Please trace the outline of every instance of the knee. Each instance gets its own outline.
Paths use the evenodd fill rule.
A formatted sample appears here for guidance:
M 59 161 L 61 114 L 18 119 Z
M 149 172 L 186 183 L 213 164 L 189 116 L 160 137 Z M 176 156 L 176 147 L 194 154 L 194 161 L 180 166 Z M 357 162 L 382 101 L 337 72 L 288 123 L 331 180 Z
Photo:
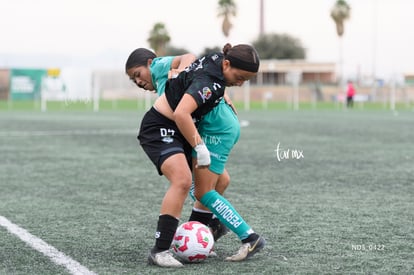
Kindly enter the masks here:
M 172 186 L 181 192 L 186 194 L 189 193 L 192 183 L 192 178 L 190 177 L 186 178 L 180 178 L 172 181 L 171 184 Z
M 172 170 L 163 170 L 164 174 L 170 183 L 170 187 L 175 190 L 181 193 L 188 193 L 191 187 L 192 183 L 192 177 L 191 172 L 189 169 L 188 171 L 184 169 L 178 170 L 180 169 L 174 169 L 176 170 L 170 169 Z
M 217 192 L 223 195 L 225 191 L 230 184 L 230 175 L 227 173 L 223 173 L 219 178 L 215 188 Z
M 227 173 L 223 174 L 219 179 L 218 185 L 219 185 L 224 189 L 225 189 L 229 186 L 230 182 L 230 175 Z

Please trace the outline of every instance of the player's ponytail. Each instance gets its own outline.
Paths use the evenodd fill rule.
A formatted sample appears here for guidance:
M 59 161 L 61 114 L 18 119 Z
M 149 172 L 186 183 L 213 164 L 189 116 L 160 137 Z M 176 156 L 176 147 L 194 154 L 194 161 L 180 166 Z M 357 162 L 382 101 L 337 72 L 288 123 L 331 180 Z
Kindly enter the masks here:
M 227 55 L 229 51 L 232 47 L 233 46 L 229 43 L 225 44 L 222 51 L 223 51 L 224 55 L 224 56 L 228 56 Z

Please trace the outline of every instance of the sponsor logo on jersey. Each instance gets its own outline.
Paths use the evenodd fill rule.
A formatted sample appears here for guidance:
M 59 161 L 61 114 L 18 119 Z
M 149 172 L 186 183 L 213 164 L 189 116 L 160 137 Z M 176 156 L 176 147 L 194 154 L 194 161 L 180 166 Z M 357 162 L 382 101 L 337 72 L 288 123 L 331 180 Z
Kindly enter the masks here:
M 204 87 L 203 90 L 203 95 L 205 99 L 209 99 L 211 97 L 212 93 L 212 92 L 209 87 Z
M 202 99 L 203 99 L 203 103 L 207 100 L 211 98 L 212 94 L 212 92 L 209 87 L 204 87 L 201 92 L 200 90 L 199 92 L 198 92 Z
M 185 68 L 186 73 L 187 72 L 192 71 L 196 71 L 203 68 L 203 62 L 205 58 L 206 57 L 203 57 L 194 62 L 192 64 Z

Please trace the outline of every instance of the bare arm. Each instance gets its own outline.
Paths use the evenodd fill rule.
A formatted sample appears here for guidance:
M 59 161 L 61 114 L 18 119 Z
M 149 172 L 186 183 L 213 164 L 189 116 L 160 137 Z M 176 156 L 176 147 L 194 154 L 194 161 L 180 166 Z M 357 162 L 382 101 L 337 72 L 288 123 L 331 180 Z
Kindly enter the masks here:
M 169 78 L 173 78 L 176 74 L 177 75 L 187 67 L 193 62 L 195 61 L 196 57 L 194 54 L 189 53 L 184 55 L 176 56 L 173 60 L 171 65 L 171 69 L 169 73 Z
M 192 118 L 191 113 L 197 109 L 197 104 L 194 98 L 190 94 L 185 94 L 174 112 L 174 120 L 178 128 L 185 138 L 194 149 L 197 155 L 197 161 L 196 168 L 205 168 L 209 166 L 211 161 L 210 156 L 208 149 L 201 138 L 197 129 L 196 128 Z
M 202 140 L 194 123 L 192 118 L 191 113 L 195 111 L 198 107 L 196 102 L 192 96 L 188 94 L 184 94 L 174 113 L 174 120 L 178 127 L 180 131 L 192 147 L 194 147 L 202 142 Z

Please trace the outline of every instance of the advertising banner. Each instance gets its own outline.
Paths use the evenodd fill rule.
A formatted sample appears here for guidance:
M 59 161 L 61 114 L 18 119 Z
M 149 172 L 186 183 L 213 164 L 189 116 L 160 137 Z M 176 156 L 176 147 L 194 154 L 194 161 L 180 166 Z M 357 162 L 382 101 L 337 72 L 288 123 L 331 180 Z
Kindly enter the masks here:
M 42 86 L 42 82 L 43 78 L 47 75 L 47 70 L 43 69 L 10 69 L 10 94 L 12 100 L 35 100 L 40 99 Z

